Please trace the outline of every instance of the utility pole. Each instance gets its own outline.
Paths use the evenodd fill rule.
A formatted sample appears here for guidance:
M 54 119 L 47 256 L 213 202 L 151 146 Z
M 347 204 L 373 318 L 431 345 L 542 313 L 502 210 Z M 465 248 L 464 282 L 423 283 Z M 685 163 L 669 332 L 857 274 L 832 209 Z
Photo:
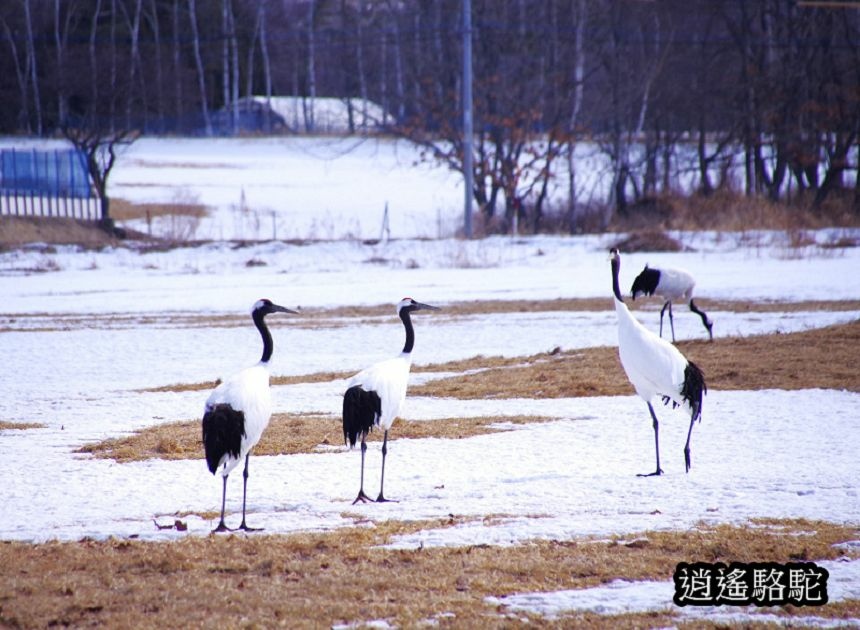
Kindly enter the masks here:
M 473 187 L 473 129 L 472 106 L 472 33 L 471 0 L 462 0 L 463 38 L 463 99 L 463 169 L 465 184 L 464 217 L 464 234 L 467 239 L 472 237 L 472 209 Z

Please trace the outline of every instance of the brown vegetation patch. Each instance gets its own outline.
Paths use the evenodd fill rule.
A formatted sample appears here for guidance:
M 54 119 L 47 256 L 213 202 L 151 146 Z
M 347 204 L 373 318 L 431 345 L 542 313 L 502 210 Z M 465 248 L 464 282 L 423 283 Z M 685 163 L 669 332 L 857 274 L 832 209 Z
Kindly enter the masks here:
M 75 452 L 90 454 L 98 458 L 127 462 L 154 459 L 176 460 L 203 458 L 200 421 L 194 420 L 162 424 L 139 430 L 126 437 L 113 438 L 82 446 Z M 339 446 L 344 444 L 341 418 L 319 414 L 296 415 L 292 414 L 275 414 L 254 451 L 254 455 L 268 455 L 312 453 L 322 446 Z M 423 421 L 398 420 L 391 433 L 398 438 L 426 438 L 459 439 L 504 430 L 491 425 L 498 423 L 522 424 L 552 420 L 541 416 L 513 416 L 501 417 L 446 418 Z M 382 440 L 382 432 L 376 431 L 367 436 L 369 442 Z
M 701 526 L 691 531 L 644 533 L 601 540 L 583 538 L 566 541 L 536 541 L 503 548 L 486 545 L 398 550 L 381 548 L 395 537 L 428 528 L 451 527 L 465 522 L 453 515 L 440 520 L 408 523 L 389 521 L 329 532 L 277 536 L 214 535 L 203 538 L 190 536 L 174 542 L 152 543 L 127 540 L 56 542 L 34 545 L 15 542 L 0 544 L 0 624 L 14 627 L 85 626 L 136 627 L 145 619 L 146 625 L 171 627 L 244 626 L 251 624 L 321 627 L 383 619 L 398 627 L 414 627 L 433 619 L 442 627 L 507 627 L 522 622 L 523 614 L 509 615 L 504 606 L 489 605 L 486 597 L 592 587 L 617 579 L 669 581 L 678 561 L 764 562 L 819 561 L 840 556 L 835 544 L 858 538 L 857 528 L 823 522 L 798 520 L 759 521 L 741 526 Z M 598 614 L 570 615 L 555 621 L 529 615 L 531 626 L 566 627 L 575 624 L 620 627 L 667 625 L 684 621 L 668 601 L 664 611 L 607 617 Z M 816 617 L 848 618 L 860 616 L 860 603 L 855 600 L 813 609 Z M 788 607 L 772 611 L 787 617 L 810 614 L 809 609 Z
M 353 372 L 318 372 L 306 375 L 272 376 L 270 379 L 270 385 L 288 385 L 327 382 L 343 379 L 352 376 Z M 177 392 L 210 390 L 216 387 L 220 384 L 220 380 L 191 383 L 179 383 L 136 390 L 143 393 Z
M 858 214 L 852 210 L 851 204 L 835 197 L 816 210 L 801 196 L 794 205 L 787 203 L 776 203 L 763 198 L 755 198 L 727 191 L 718 191 L 710 195 L 665 195 L 643 199 L 631 206 L 623 216 L 615 215 L 610 229 L 621 231 L 650 230 L 712 230 L 726 232 L 742 232 L 755 229 L 782 230 L 786 231 L 816 229 L 835 226 L 839 227 L 856 226 L 858 222 Z
M 25 430 L 30 429 L 45 428 L 46 425 L 39 423 L 26 423 L 28 422 L 20 423 L 16 422 L 0 421 L 0 430 Z
M 0 216 L 0 249 L 10 249 L 30 243 L 63 244 L 77 245 L 88 248 L 100 248 L 118 245 L 121 241 L 111 234 L 97 226 L 95 222 L 76 219 L 55 217 L 24 217 Z
M 684 341 L 677 344 L 683 353 L 703 369 L 709 388 L 717 390 L 799 389 L 814 388 L 860 391 L 860 320 L 851 323 L 795 333 L 745 337 L 716 338 L 712 341 Z M 598 347 L 561 352 L 538 354 L 511 364 L 490 367 L 476 372 L 439 379 L 409 389 L 412 395 L 468 399 L 524 397 L 533 398 L 627 395 L 634 393 L 619 361 L 617 347 Z
M 124 221 L 169 216 L 202 218 L 207 215 L 207 210 L 205 205 L 184 200 L 182 202 L 164 203 L 149 202 L 145 203 L 136 203 L 120 198 L 112 198 L 110 207 L 111 217 L 116 221 Z
M 612 246 L 625 253 L 638 252 L 677 252 L 684 251 L 685 247 L 677 240 L 660 231 L 646 230 L 648 231 L 635 232 L 619 241 Z

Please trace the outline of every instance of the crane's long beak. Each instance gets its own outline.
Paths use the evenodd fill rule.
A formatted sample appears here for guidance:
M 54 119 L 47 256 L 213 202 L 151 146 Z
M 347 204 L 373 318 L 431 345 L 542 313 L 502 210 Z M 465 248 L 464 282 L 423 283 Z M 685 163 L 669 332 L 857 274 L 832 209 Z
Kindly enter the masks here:
M 415 302 L 415 306 L 414 310 L 442 310 L 438 307 L 418 302 Z
M 272 305 L 273 312 L 283 312 L 293 314 L 299 314 L 298 312 L 279 305 L 275 304 Z

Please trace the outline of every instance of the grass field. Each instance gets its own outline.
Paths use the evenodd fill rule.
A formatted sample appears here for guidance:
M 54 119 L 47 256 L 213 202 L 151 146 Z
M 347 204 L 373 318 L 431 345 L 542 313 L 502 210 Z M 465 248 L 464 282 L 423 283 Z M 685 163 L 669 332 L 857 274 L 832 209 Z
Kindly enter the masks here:
M 326 627 L 383 620 L 393 627 L 666 627 L 726 627 L 726 621 L 686 616 L 669 604 L 662 610 L 618 614 L 570 613 L 554 618 L 509 610 L 498 598 L 522 592 L 588 588 L 618 580 L 667 580 L 681 559 L 714 562 L 775 562 L 822 561 L 860 554 L 838 544 L 858 540 L 860 529 L 845 524 L 797 519 L 754 519 L 744 525 L 702 525 L 690 531 L 640 531 L 605 537 L 583 536 L 561 541 L 535 540 L 511 546 L 476 545 L 408 550 L 385 548 L 395 536 L 427 529 L 456 527 L 475 517 L 452 515 L 432 521 L 377 520 L 345 507 L 344 515 L 354 526 L 319 533 L 190 536 L 174 542 L 145 542 L 132 539 L 86 540 L 37 544 L 0 542 L 0 625 L 7 627 L 93 626 L 126 627 Z M 681 342 L 681 349 L 704 368 L 713 389 L 785 389 L 834 388 L 860 392 L 860 322 L 795 333 Z M 464 361 L 423 366 L 418 371 L 464 374 L 435 379 L 412 389 L 414 395 L 445 398 L 608 396 L 630 394 L 630 387 L 619 367 L 616 348 L 599 347 L 507 359 L 479 357 Z M 125 463 L 153 458 L 196 459 L 201 457 L 198 419 L 153 426 L 128 437 L 90 443 L 81 451 Z M 338 417 L 277 414 L 256 450 L 257 456 L 314 452 L 321 445 L 340 444 L 342 436 Z M 467 439 L 493 430 L 498 418 L 489 416 L 420 422 L 399 421 L 395 427 L 398 438 Z M 850 600 L 814 609 L 788 606 L 767 610 L 788 624 L 806 624 L 810 615 L 833 623 L 860 618 L 860 600 Z M 857 302 L 794 304 L 803 310 L 838 308 L 857 309 Z M 487 303 L 452 308 L 475 310 L 519 309 L 527 305 Z M 342 373 L 291 376 L 291 383 L 341 378 Z M 772 310 L 773 304 L 737 302 L 720 308 Z M 550 421 L 542 416 L 506 417 L 505 422 L 529 423 Z M 360 319 L 377 314 L 373 308 L 335 314 Z M 166 389 L 208 389 L 213 383 L 178 383 Z M 188 515 L 179 513 L 171 527 L 181 530 Z M 739 626 L 761 626 L 752 613 Z M 484 522 L 507 518 L 507 514 L 484 514 Z

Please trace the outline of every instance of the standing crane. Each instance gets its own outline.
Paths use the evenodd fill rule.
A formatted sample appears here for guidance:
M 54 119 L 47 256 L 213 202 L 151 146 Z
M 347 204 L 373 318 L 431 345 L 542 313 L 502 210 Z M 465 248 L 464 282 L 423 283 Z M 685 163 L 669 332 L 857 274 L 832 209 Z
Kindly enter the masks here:
M 631 290 L 632 299 L 635 300 L 638 295 L 658 295 L 665 301 L 660 313 L 660 336 L 662 337 L 663 318 L 668 306 L 669 317 L 673 343 L 675 339 L 672 308 L 672 300 L 689 300 L 689 306 L 690 310 L 700 316 L 712 342 L 713 338 L 713 322 L 707 317 L 706 313 L 698 308 L 693 299 L 693 291 L 695 284 L 695 278 L 686 270 L 671 267 L 651 268 L 646 264 L 642 272 L 635 278 Z
M 659 438 L 659 423 L 652 404 L 654 398 L 659 395 L 667 405 L 670 401 L 674 407 L 681 406 L 690 413 L 691 419 L 684 451 L 686 471 L 690 470 L 690 440 L 694 423 L 701 418 L 702 401 L 707 389 L 703 373 L 694 363 L 690 361 L 672 344 L 649 331 L 633 317 L 623 300 L 619 288 L 620 254 L 614 247 L 610 252 L 614 299 L 618 325 L 619 356 L 627 376 L 637 393 L 647 404 L 653 423 L 656 457 L 656 471 L 643 476 L 659 475 L 663 473 L 660 463 Z
M 389 501 L 384 496 L 383 490 L 388 433 L 395 419 L 400 413 L 405 400 L 415 336 L 410 314 L 420 310 L 440 310 L 436 307 L 421 303 L 407 297 L 397 304 L 397 313 L 404 325 L 406 338 L 402 351 L 399 356 L 375 364 L 361 371 L 350 379 L 343 400 L 343 429 L 345 442 L 354 447 L 360 435 L 361 443 L 361 477 L 359 493 L 353 503 L 373 501 L 363 490 L 366 446 L 366 436 L 376 425 L 384 430 L 382 450 L 382 469 L 379 494 L 376 501 L 381 502 Z
M 207 399 L 202 424 L 202 436 L 208 468 L 213 475 L 220 473 L 223 479 L 221 517 L 215 532 L 231 531 L 224 521 L 227 480 L 231 471 L 244 459 L 242 517 L 239 530 L 256 531 L 246 525 L 246 501 L 249 453 L 259 440 L 268 424 L 272 410 L 268 364 L 273 352 L 273 340 L 265 321 L 267 315 L 278 312 L 298 314 L 294 311 L 273 303 L 267 299 L 261 299 L 254 304 L 251 314 L 254 323 L 262 338 L 263 350 L 261 359 L 256 365 L 248 367 L 233 375 L 215 388 Z

